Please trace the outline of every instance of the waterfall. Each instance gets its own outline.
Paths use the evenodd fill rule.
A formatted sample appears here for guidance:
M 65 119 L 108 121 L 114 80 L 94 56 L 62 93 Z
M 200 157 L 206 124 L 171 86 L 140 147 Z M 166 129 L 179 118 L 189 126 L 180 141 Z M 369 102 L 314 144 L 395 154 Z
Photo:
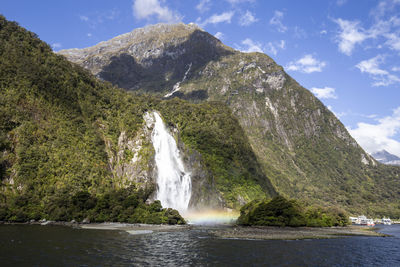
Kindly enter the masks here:
M 155 151 L 155 161 L 158 173 L 157 180 L 157 186 L 156 199 L 160 200 L 163 206 L 164 207 L 177 209 L 180 212 L 184 212 L 187 210 L 191 196 L 191 175 L 185 170 L 183 162 L 181 158 L 180 153 L 175 140 L 171 134 L 169 133 L 160 116 L 157 112 L 152 112 L 155 119 L 154 128 L 152 134 L 152 141 Z

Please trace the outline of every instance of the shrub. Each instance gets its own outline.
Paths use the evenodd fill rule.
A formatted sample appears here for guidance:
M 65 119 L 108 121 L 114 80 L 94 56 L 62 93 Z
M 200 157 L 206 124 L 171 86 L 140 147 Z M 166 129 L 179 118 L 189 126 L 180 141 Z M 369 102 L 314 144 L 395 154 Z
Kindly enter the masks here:
M 331 208 L 313 207 L 313 206 L 305 208 L 297 200 L 288 200 L 280 195 L 270 200 L 255 200 L 245 205 L 241 209 L 241 213 L 237 223 L 241 225 L 279 226 L 286 226 L 297 227 L 301 226 L 318 227 L 343 226 L 347 225 L 349 223 L 347 214 L 339 208 Z

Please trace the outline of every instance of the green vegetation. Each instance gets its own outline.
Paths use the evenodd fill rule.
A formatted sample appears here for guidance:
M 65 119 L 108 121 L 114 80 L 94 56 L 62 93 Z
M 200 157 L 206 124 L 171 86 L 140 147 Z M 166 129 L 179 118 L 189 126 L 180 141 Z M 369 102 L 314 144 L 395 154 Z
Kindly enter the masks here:
M 157 105 L 157 109 L 161 111 L 163 116 L 167 123 L 174 125 L 179 129 L 182 140 L 188 147 L 201 153 L 205 166 L 213 175 L 218 190 L 222 195 L 228 207 L 239 209 L 240 205 L 237 199 L 239 195 L 247 202 L 261 197 L 265 195 L 272 196 L 276 194 L 267 177 L 264 175 L 259 163 L 253 152 L 244 132 L 236 119 L 227 107 L 216 102 L 210 102 L 199 104 L 192 104 L 176 98 L 168 101 L 162 101 Z
M 278 193 L 286 197 L 306 201 L 312 205 L 327 206 L 332 205 L 342 207 L 353 215 L 366 214 L 370 216 L 389 216 L 400 219 L 400 168 L 375 163 L 349 134 L 343 124 L 310 92 L 301 86 L 268 56 L 258 53 L 245 53 L 235 52 L 207 65 L 203 75 L 197 75 L 181 84 L 181 94 L 187 94 L 193 90 L 206 90 L 208 94 L 208 101 L 220 101 L 229 105 L 242 128 L 264 173 Z M 280 77 L 286 81 L 280 85 L 267 83 L 268 77 Z
M 94 221 L 101 221 L 105 220 L 156 223 L 180 223 L 185 222 L 176 216 L 176 211 L 163 210 L 144 203 L 154 189 L 137 188 L 133 183 L 130 189 L 118 188 L 109 170 L 105 142 L 106 138 L 116 145 L 121 129 L 128 129 L 133 133 L 142 124 L 142 115 L 146 107 L 141 97 L 136 99 L 120 90 L 98 81 L 90 73 L 54 54 L 49 46 L 38 39 L 36 35 L 21 28 L 15 23 L 6 21 L 4 17 L 0 17 L 0 88 L 1 92 L 0 105 L 0 155 L 1 177 L 0 220 L 19 221 L 44 218 L 55 220 L 80 220 L 87 217 Z M 129 199 L 135 202 L 128 205 Z
M 151 96 L 130 94 L 96 78 L 84 69 L 53 53 L 48 45 L 39 40 L 37 36 L 0 16 L 0 220 L 22 221 L 45 216 L 49 219 L 62 220 L 89 218 L 94 221 L 108 220 L 138 222 L 180 222 L 175 211 L 159 209 L 145 203 L 148 196 L 155 192 L 153 181 L 141 185 L 114 172 L 115 155 L 119 153 L 118 140 L 124 131 L 128 140 L 134 139 L 143 127 L 143 116 L 147 111 L 158 110 L 167 124 L 178 131 L 175 137 L 184 143 L 185 149 L 201 153 L 201 167 L 209 180 L 203 192 L 204 196 L 214 189 L 219 193 L 227 207 L 239 208 L 241 204 L 265 196 L 274 197 L 277 190 L 282 196 L 299 199 L 318 206 L 339 206 L 354 214 L 360 213 L 400 218 L 400 168 L 374 164 L 349 135 L 343 125 L 309 92 L 284 73 L 269 57 L 259 54 L 244 54 L 232 51 L 218 53 L 202 62 L 196 69 L 181 86 L 183 97 L 197 102 L 207 99 L 207 103 L 193 104 L 179 99 L 163 100 Z M 299 224 L 304 219 L 308 225 L 329 225 L 324 216 L 332 216 L 323 208 L 301 208 L 292 203 L 291 211 L 300 209 L 301 216 L 284 223 Z M 261 75 L 260 69 L 276 77 L 282 77 L 286 80 L 281 89 L 274 89 Z M 182 61 L 172 81 L 180 80 L 190 62 Z M 147 142 L 141 152 L 146 161 L 151 160 L 152 152 Z M 126 164 L 135 156 L 126 148 L 122 153 Z M 138 205 L 124 205 L 125 198 L 137 199 Z M 156 85 L 164 77 L 162 70 L 154 79 Z M 254 85 L 259 84 L 264 91 L 256 93 Z M 158 88 L 156 93 L 165 92 L 172 88 Z M 201 49 L 201 35 L 195 46 Z M 267 98 L 275 107 L 265 106 Z M 361 163 L 363 155 L 369 164 Z M 149 162 L 139 162 L 145 166 Z
M 314 205 L 326 206 L 333 205 L 342 207 L 354 215 L 363 213 L 369 216 L 388 216 L 400 219 L 400 168 L 376 164 L 349 134 L 343 124 L 310 92 L 285 73 L 284 69 L 263 53 L 241 53 L 223 45 L 210 35 L 196 32 L 190 27 L 169 25 L 170 31 L 158 32 L 156 27 L 147 27 L 147 32 L 134 39 L 127 38 L 127 48 L 134 43 L 175 54 L 173 58 L 163 53 L 152 58 L 148 66 L 136 63 L 143 59 L 144 51 L 133 53 L 101 51 L 91 48 L 81 51 L 71 51 L 75 56 L 71 58 L 96 73 L 113 74 L 102 78 L 127 89 L 160 95 L 170 92 L 174 84 L 182 79 L 188 66 L 192 66 L 175 96 L 197 103 L 210 102 L 197 107 L 174 100 L 169 103 L 160 101 L 166 108 L 164 118 L 181 131 L 183 141 L 190 147 L 200 151 L 207 166 L 213 173 L 216 185 L 229 206 L 237 207 L 238 194 L 246 201 L 261 197 L 261 191 L 265 190 L 272 196 L 272 187 L 285 197 L 298 199 Z M 255 156 L 256 168 L 241 165 L 243 158 L 249 159 Z M 228 134 L 220 133 L 222 129 L 237 136 L 231 140 Z M 226 119 L 235 126 L 231 128 L 221 122 Z M 228 115 L 228 111 L 222 104 L 228 105 L 234 115 Z M 220 116 L 213 111 L 221 109 Z M 239 146 L 231 148 L 239 140 Z M 93 61 L 93 56 L 102 60 Z M 186 112 L 181 105 L 190 110 Z
M 324 208 L 311 206 L 305 207 L 295 200 L 288 200 L 281 196 L 277 196 L 270 200 L 255 200 L 242 207 L 240 216 L 237 222 L 241 225 L 272 226 L 283 226 L 298 227 L 302 226 L 317 227 L 344 226 L 349 224 L 347 213 L 337 208 Z
M 182 219 L 176 211 L 145 204 L 146 200 L 154 191 L 154 185 L 151 180 L 148 184 L 137 184 L 133 180 L 124 185 L 112 170 L 113 164 L 109 157 L 118 153 L 118 139 L 122 132 L 126 132 L 127 138 L 134 138 L 143 126 L 143 116 L 147 111 L 158 110 L 168 124 L 179 130 L 179 135 L 186 147 L 201 153 L 204 167 L 210 178 L 209 184 L 214 185 L 224 198 L 228 206 L 239 207 L 238 196 L 247 201 L 263 195 L 265 191 L 275 193 L 263 173 L 240 126 L 227 107 L 216 103 L 208 103 L 196 105 L 176 99 L 164 101 L 150 96 L 134 95 L 100 81 L 82 68 L 53 53 L 50 47 L 38 39 L 36 35 L 23 29 L 16 23 L 7 21 L 4 17 L 0 17 L 0 191 L 0 220 L 17 221 L 45 218 L 49 220 L 81 220 L 88 217 L 91 221 L 116 221 L 158 223 L 183 223 Z M 124 149 L 123 154 L 127 162 L 133 157 L 132 151 Z M 127 205 L 128 198 L 134 202 Z
M 185 220 L 181 217 L 178 211 L 171 209 L 163 209 L 160 202 L 158 200 L 149 205 L 144 203 L 152 190 L 146 189 L 138 189 L 130 187 L 125 189 L 111 190 L 106 193 L 95 196 L 86 191 L 79 191 L 72 195 L 67 190 L 59 191 L 54 194 L 48 196 L 41 202 L 35 196 L 26 194 L 17 195 L 9 198 L 6 204 L 0 205 L 0 221 L 19 222 L 23 222 L 31 220 L 39 220 L 43 218 L 56 221 L 69 221 L 74 220 L 79 222 L 85 220 L 92 222 L 122 222 L 137 223 L 160 224 L 186 224 Z

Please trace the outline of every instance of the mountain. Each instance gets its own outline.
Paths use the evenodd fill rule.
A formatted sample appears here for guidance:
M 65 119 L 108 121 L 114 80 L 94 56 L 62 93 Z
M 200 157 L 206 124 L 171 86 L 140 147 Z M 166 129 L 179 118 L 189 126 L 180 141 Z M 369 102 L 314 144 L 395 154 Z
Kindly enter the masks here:
M 212 101 L 196 104 L 178 99 L 163 100 L 155 97 L 131 94 L 100 80 L 81 67 L 52 52 L 50 46 L 40 40 L 37 35 L 24 29 L 0 16 L 0 216 L 0 220 L 21 221 L 44 218 L 54 220 L 81 220 L 87 217 L 92 221 L 122 221 L 156 223 L 181 221 L 175 211 L 163 211 L 157 201 L 150 205 L 145 204 L 154 201 L 157 184 L 157 168 L 152 137 L 155 121 L 153 112 L 159 113 L 167 129 L 177 143 L 183 163 L 192 180 L 190 207 L 237 208 L 255 198 L 276 196 L 276 191 L 267 177 L 236 117 L 227 106 Z
M 277 192 L 289 198 L 298 198 L 318 205 L 338 205 L 354 213 L 367 213 L 398 214 L 399 194 L 398 190 L 400 169 L 381 165 L 366 153 L 349 134 L 343 125 L 311 92 L 300 85 L 267 55 L 260 53 L 243 53 L 226 46 L 213 36 L 192 24 L 187 25 L 181 24 L 159 24 L 135 30 L 89 48 L 64 50 L 60 54 L 89 70 L 100 79 L 108 81 L 131 92 L 149 94 L 166 99 L 177 97 L 195 103 L 218 103 L 229 108 L 237 119 L 265 175 Z M 180 129 L 180 124 L 174 124 Z
M 391 154 L 385 150 L 382 150 L 371 154 L 376 160 L 384 164 L 391 165 L 399 165 L 400 167 L 400 158 L 395 155 Z
M 93 221 L 117 221 L 161 223 L 182 221 L 176 211 L 162 209 L 155 197 L 159 167 L 155 159 L 153 136 L 155 125 L 154 111 L 159 114 L 167 131 L 177 145 L 186 173 L 190 173 L 192 185 L 189 207 L 200 209 L 204 207 L 237 209 L 252 200 L 279 194 L 318 205 L 342 207 L 351 212 L 399 217 L 399 168 L 378 163 L 361 149 L 331 112 L 307 90 L 299 85 L 268 56 L 258 53 L 241 53 L 224 45 L 217 39 L 193 25 L 158 25 L 146 27 L 91 48 L 60 52 L 92 72 L 66 60 L 64 56 L 54 54 L 48 45 L 39 40 L 37 36 L 0 16 L 0 191 L 0 220 L 19 221 L 44 218 L 54 220 L 89 219 Z M 128 92 L 118 88 L 107 81 L 126 88 Z
M 232 49 L 225 46 L 218 40 L 193 24 L 188 25 L 180 24 L 175 25 L 163 24 L 156 25 L 134 30 L 130 33 L 124 34 L 106 42 L 102 42 L 93 47 L 81 49 L 60 50 L 59 54 L 65 55 L 71 61 L 77 63 L 90 70 L 93 74 L 122 88 L 143 92 L 149 92 L 161 96 L 170 93 L 174 87 L 178 88 L 185 78 L 189 78 L 202 69 L 211 61 L 216 61 L 224 55 L 235 53 Z M 192 92 L 191 96 L 201 98 L 203 91 Z

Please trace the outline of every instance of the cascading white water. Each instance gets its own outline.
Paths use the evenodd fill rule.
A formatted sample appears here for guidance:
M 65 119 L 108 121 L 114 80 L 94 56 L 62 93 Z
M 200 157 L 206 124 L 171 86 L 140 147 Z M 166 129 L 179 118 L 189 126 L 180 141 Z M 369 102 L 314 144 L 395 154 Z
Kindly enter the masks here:
M 164 207 L 177 209 L 181 213 L 187 211 L 191 195 L 191 178 L 190 173 L 186 172 L 175 140 L 171 134 L 170 134 L 165 126 L 161 117 L 157 112 L 152 112 L 155 119 L 155 123 L 152 135 L 152 141 L 155 151 L 155 160 L 158 172 L 157 181 L 158 188 L 156 195 L 156 199 L 160 200 L 163 206 Z

